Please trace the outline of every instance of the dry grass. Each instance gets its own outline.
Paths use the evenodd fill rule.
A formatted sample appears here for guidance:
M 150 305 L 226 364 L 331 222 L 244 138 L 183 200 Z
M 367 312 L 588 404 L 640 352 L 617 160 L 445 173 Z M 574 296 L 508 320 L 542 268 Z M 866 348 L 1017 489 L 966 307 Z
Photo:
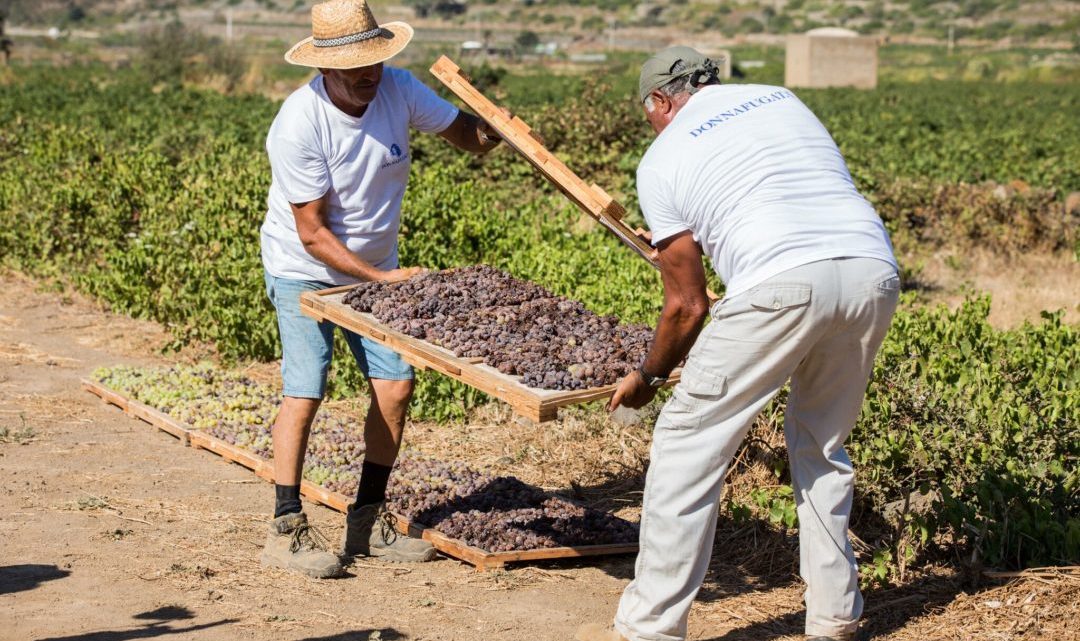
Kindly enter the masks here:
M 47 353 L 35 348 L 34 346 L 23 343 L 12 343 L 0 342 L 0 359 L 14 362 L 16 364 L 43 364 L 60 367 L 76 367 L 80 362 L 76 359 L 58 356 Z
M 1015 327 L 1026 321 L 1039 322 L 1040 311 L 1064 309 L 1066 322 L 1080 322 L 1080 261 L 1068 254 L 1029 253 L 1006 256 L 978 249 L 970 251 L 940 251 L 920 259 L 909 256 L 905 263 L 923 265 L 917 278 L 921 297 L 928 304 L 944 303 L 956 307 L 969 293 L 989 293 L 992 297 L 990 323 L 999 328 Z
M 914 641 L 924 639 L 951 641 L 978 639 L 989 641 L 1063 641 L 1080 638 L 1075 624 L 1080 611 L 1080 570 L 1076 568 L 1061 568 L 1040 572 L 1024 571 L 1006 584 L 977 591 L 954 594 L 949 600 L 928 609 L 925 614 L 904 620 L 905 626 L 883 638 L 891 641 Z
M 151 321 L 139 320 L 109 312 L 105 305 L 73 291 L 60 289 L 56 282 L 43 283 L 13 271 L 0 269 L 0 309 L 13 309 L 43 310 L 41 324 L 36 330 L 42 334 L 65 336 L 75 335 L 74 340 L 81 346 L 106 352 L 120 357 L 133 356 L 144 360 L 148 354 L 162 354 L 173 338 L 165 327 Z M 211 345 L 204 344 L 190 344 L 178 352 L 170 352 L 169 357 L 172 361 L 192 362 L 215 357 L 216 353 Z M 51 356 L 43 353 L 24 355 L 20 353 L 20 346 L 9 346 L 4 350 L 10 354 L 4 358 L 27 358 L 31 362 L 44 362 Z M 19 322 L 15 317 L 0 317 L 0 331 L 17 329 Z M 68 360 L 56 362 L 60 365 L 76 365 Z

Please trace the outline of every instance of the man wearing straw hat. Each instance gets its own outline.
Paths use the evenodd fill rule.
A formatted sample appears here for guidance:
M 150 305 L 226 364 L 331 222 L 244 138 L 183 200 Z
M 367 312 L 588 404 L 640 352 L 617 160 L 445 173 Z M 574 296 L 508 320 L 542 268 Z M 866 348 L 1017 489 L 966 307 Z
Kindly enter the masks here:
M 401 204 L 410 171 L 409 127 L 439 135 L 462 150 L 484 154 L 500 141 L 485 123 L 444 101 L 407 71 L 384 66 L 384 62 L 403 50 L 413 35 L 412 27 L 400 22 L 378 25 L 365 0 L 331 0 L 312 7 L 312 36 L 296 44 L 284 56 L 289 63 L 316 68 L 321 73 L 286 99 L 270 129 L 266 144 L 272 171 L 267 215 L 260 234 L 267 292 L 276 310 L 282 345 L 283 401 L 273 429 L 276 500 L 275 516 L 261 562 L 321 578 L 339 574 L 347 557 L 365 555 L 398 562 L 431 560 L 435 552 L 428 542 L 397 536 L 384 506 L 387 482 L 400 445 L 407 407 L 413 391 L 413 371 L 395 352 L 343 329 L 349 348 L 370 384 L 371 402 L 364 426 L 366 450 L 357 496 L 346 517 L 346 533 L 337 554 L 308 523 L 301 506 L 299 489 L 308 434 L 324 393 L 333 345 L 333 325 L 312 320 L 300 312 L 299 296 L 306 291 L 370 280 L 403 280 L 422 271 L 417 267 L 403 268 L 398 265 L 397 239 Z
M 806 635 L 813 641 L 853 641 L 864 602 L 858 588 L 858 571 L 847 529 L 853 497 L 853 468 L 843 446 L 858 417 L 875 356 L 891 322 L 899 294 L 897 266 L 887 232 L 873 208 L 856 190 L 839 150 L 817 118 L 788 89 L 758 85 L 720 85 L 715 63 L 689 47 L 670 47 L 647 59 L 640 72 L 639 98 L 656 137 L 636 170 L 639 201 L 659 255 L 665 299 L 652 347 L 639 370 L 621 381 L 609 405 L 637 408 L 650 401 L 675 366 L 685 358 L 680 382 L 656 421 L 644 494 L 635 576 L 622 595 L 612 628 L 588 625 L 579 630 L 578 641 L 680 641 L 686 638 L 688 611 L 709 567 L 722 487 L 729 463 L 758 413 L 790 379 L 784 428 L 799 524 L 800 572 L 806 583 Z M 728 287 L 724 299 L 712 307 L 710 325 L 701 329 L 708 309 L 703 254 Z

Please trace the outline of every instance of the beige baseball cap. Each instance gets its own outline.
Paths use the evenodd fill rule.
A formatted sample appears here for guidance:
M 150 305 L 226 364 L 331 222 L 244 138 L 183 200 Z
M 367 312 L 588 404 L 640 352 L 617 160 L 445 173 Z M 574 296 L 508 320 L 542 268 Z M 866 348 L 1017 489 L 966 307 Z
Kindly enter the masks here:
M 672 46 L 655 54 L 645 61 L 642 66 L 639 78 L 639 97 L 643 104 L 651 93 L 657 89 L 678 78 L 698 74 L 710 76 L 717 78 L 718 69 L 716 64 L 710 59 L 693 48 L 686 46 Z M 675 71 L 678 66 L 679 70 Z

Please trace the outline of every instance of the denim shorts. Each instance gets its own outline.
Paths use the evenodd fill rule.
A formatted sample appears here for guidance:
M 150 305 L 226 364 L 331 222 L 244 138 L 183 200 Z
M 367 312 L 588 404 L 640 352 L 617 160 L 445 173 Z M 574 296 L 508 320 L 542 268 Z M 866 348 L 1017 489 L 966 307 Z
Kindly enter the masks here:
M 335 325 L 327 321 L 319 322 L 301 312 L 299 298 L 303 292 L 323 290 L 333 285 L 320 282 L 278 278 L 266 272 L 265 279 L 267 293 L 276 310 L 283 354 L 281 366 L 284 396 L 303 398 L 322 398 L 325 393 L 328 372 L 332 357 Z M 409 380 L 414 378 L 413 369 L 397 353 L 386 347 L 339 327 L 361 371 L 368 379 Z

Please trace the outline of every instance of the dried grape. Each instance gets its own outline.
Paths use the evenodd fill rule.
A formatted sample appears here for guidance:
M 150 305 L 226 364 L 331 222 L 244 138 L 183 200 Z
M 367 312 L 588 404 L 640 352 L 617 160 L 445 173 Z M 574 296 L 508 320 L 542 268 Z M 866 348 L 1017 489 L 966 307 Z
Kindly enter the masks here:
M 423 458 L 403 457 L 396 466 L 388 489 L 390 509 L 416 522 L 431 527 L 446 535 L 491 552 L 570 546 L 636 542 L 637 530 L 633 524 L 601 511 L 581 506 L 528 485 L 513 477 L 492 477 L 473 470 L 464 465 Z
M 536 284 L 514 278 L 492 267 L 481 265 L 429 273 L 398 283 L 368 282 L 359 285 L 343 297 L 343 302 L 360 312 L 370 312 L 375 318 L 400 332 L 449 349 L 457 356 L 479 358 L 502 373 L 519 377 L 525 385 L 545 389 L 572 390 L 611 385 L 640 365 L 650 346 L 654 332 L 648 326 L 621 324 L 615 316 L 600 316 L 586 309 L 582 303 L 554 295 Z

